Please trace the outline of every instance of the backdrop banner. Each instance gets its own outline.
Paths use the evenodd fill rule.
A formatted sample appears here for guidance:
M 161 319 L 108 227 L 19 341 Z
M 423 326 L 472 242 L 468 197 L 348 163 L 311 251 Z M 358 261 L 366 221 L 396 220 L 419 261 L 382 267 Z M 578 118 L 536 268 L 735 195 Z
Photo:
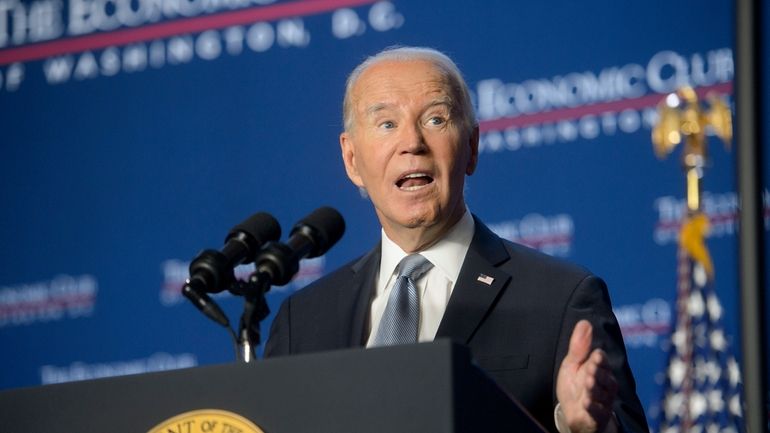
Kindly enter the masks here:
M 691 85 L 702 97 L 710 91 L 733 103 L 733 2 L 712 0 L 657 3 L 598 0 L 575 2 L 304 0 L 0 0 L 0 143 L 0 264 L 0 389 L 235 361 L 229 334 L 203 316 L 179 293 L 192 258 L 204 248 L 220 248 L 229 229 L 256 211 L 269 211 L 282 223 L 285 237 L 294 223 L 320 205 L 334 206 L 346 217 L 347 233 L 326 256 L 304 261 L 294 282 L 269 292 L 268 301 L 273 313 L 287 295 L 370 249 L 379 240 L 380 228 L 369 202 L 347 179 L 340 156 L 341 104 L 346 74 L 367 56 L 391 45 L 425 45 L 443 50 L 459 64 L 471 89 L 482 132 L 478 172 L 468 179 L 466 196 L 470 209 L 502 236 L 585 266 L 607 281 L 648 417 L 654 419 L 658 411 L 677 284 L 677 235 L 683 214 L 685 190 L 678 151 L 663 161 L 655 157 L 650 139 L 656 104 L 681 85 Z M 713 225 L 707 241 L 716 270 L 714 286 L 722 303 L 726 341 L 739 355 L 734 154 L 711 137 L 710 164 L 703 186 L 703 209 Z M 242 300 L 226 293 L 214 297 L 234 321 L 240 314 Z M 266 337 L 272 316 L 262 324 Z

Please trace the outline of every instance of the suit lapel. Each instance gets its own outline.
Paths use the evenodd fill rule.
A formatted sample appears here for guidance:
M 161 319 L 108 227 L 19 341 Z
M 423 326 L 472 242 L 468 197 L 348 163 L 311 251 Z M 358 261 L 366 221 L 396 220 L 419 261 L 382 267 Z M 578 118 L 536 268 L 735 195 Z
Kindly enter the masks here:
M 498 237 L 483 224 L 474 217 L 475 223 L 475 233 L 437 333 L 436 338 L 447 337 L 463 344 L 467 344 L 494 304 L 496 300 L 509 283 L 511 276 L 497 267 L 509 259 L 509 255 Z
M 369 316 L 370 303 L 376 286 L 376 277 L 378 273 L 381 255 L 381 249 L 379 245 L 354 264 L 351 268 L 353 274 L 351 284 L 342 289 L 348 292 L 343 294 L 342 299 L 354 299 L 352 320 L 349 329 L 351 330 L 349 343 L 349 347 L 359 347 L 364 345 L 364 337 L 367 326 L 367 320 Z M 338 317 L 347 317 L 350 311 L 350 305 L 341 306 Z

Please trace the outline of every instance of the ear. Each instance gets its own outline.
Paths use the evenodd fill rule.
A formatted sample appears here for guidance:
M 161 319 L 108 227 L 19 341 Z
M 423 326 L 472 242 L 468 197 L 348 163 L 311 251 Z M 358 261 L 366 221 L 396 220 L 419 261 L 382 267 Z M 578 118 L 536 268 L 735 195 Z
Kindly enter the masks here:
M 472 131 L 469 135 L 468 142 L 469 147 L 470 145 L 470 155 L 466 169 L 466 173 L 468 176 L 472 175 L 475 171 L 478 161 L 479 137 L 479 129 L 478 125 L 474 126 Z
M 343 160 L 347 174 L 352 183 L 359 187 L 364 187 L 362 180 L 357 167 L 355 147 L 351 133 L 346 131 L 346 132 L 341 133 L 339 138 Z

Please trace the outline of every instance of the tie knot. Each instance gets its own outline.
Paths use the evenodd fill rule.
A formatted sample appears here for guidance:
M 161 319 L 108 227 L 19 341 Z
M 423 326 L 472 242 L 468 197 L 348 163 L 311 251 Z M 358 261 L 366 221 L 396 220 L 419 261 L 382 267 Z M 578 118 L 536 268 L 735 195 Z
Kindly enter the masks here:
M 399 265 L 399 270 L 398 277 L 406 277 L 414 281 L 418 279 L 429 270 L 433 267 L 433 264 L 426 258 L 419 254 L 411 254 L 402 259 Z

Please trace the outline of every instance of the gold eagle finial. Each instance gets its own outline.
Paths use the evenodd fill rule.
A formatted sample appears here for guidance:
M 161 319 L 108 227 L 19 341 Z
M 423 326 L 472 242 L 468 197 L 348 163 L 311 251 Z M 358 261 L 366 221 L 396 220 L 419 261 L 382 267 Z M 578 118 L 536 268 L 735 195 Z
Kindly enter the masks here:
M 722 99 L 713 94 L 708 94 L 706 98 L 709 103 L 709 109 L 705 110 L 701 105 L 696 92 L 692 87 L 687 86 L 681 88 L 676 92 L 670 94 L 658 104 L 659 121 L 652 130 L 652 139 L 656 155 L 662 160 L 680 143 L 684 140 L 686 148 L 684 154 L 693 154 L 706 158 L 706 128 L 711 127 L 713 131 L 725 144 L 728 149 L 732 136 L 732 121 L 730 108 Z

